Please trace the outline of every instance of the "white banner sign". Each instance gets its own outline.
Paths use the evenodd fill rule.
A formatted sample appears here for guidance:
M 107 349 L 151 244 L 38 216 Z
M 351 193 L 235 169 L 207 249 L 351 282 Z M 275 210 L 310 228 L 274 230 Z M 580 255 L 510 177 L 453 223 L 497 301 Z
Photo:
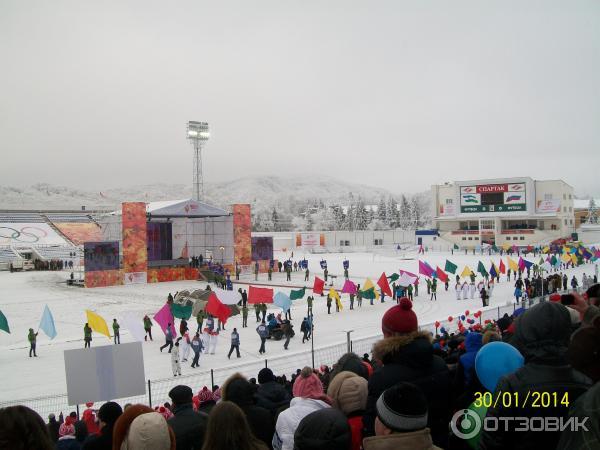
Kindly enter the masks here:
M 147 272 L 132 272 L 130 273 L 125 273 L 124 278 L 124 284 L 146 284 L 147 282 Z
M 320 244 L 320 235 L 317 233 L 301 233 L 301 246 L 304 247 L 312 247 L 319 246 Z
M 541 213 L 555 213 L 560 211 L 561 203 L 559 199 L 548 200 L 538 201 L 537 205 L 536 212 Z

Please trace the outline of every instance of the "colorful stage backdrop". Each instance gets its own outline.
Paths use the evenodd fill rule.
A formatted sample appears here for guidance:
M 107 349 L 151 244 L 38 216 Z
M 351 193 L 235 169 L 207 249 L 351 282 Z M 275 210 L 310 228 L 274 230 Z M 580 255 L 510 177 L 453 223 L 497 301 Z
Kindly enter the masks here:
M 59 230 L 62 233 L 72 242 L 76 245 L 81 245 L 87 242 L 95 242 L 102 241 L 103 237 L 101 229 L 96 223 L 78 223 L 67 222 L 63 223 L 53 223 Z
M 146 204 L 142 202 L 122 203 L 122 221 L 123 243 L 123 268 L 124 276 L 131 282 L 146 282 L 147 266 L 148 256 L 147 249 L 146 208 Z
M 252 247 L 252 260 L 255 261 L 265 260 L 269 261 L 273 259 L 273 237 L 251 237 Z
M 251 254 L 252 249 L 251 240 L 251 208 L 249 204 L 234 204 L 233 209 L 234 257 L 236 262 L 241 265 L 248 265 L 252 263 Z

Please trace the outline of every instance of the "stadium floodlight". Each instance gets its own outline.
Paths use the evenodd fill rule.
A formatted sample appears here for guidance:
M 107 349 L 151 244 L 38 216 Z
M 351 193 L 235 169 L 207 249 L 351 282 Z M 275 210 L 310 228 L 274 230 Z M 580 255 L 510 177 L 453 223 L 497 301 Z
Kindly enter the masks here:
M 204 196 L 203 185 L 202 160 L 201 155 L 203 145 L 207 142 L 210 137 L 209 126 L 206 122 L 189 121 L 187 125 L 187 137 L 192 143 L 194 150 L 193 175 L 193 198 L 197 201 L 202 201 Z

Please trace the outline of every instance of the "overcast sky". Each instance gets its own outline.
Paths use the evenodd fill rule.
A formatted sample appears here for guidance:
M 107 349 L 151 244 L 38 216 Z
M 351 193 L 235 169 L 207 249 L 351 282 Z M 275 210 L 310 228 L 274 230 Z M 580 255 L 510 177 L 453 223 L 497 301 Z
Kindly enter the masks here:
M 387 188 L 396 193 L 423 191 L 435 183 L 453 180 L 516 176 L 565 179 L 580 194 L 600 194 L 600 2 L 596 0 L 350 1 L 180 1 L 41 1 L 1 0 L 0 5 L 0 185 L 25 185 L 40 182 L 95 189 L 161 182 L 191 183 L 191 148 L 184 137 L 187 120 L 209 121 L 212 135 L 204 155 L 206 182 L 247 176 L 332 177 Z

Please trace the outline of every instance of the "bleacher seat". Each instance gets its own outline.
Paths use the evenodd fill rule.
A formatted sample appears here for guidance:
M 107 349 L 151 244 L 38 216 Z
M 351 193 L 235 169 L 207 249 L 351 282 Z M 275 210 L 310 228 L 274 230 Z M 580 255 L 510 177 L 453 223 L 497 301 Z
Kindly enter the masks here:
M 45 216 L 50 222 L 59 223 L 71 222 L 82 223 L 86 223 L 93 222 L 89 215 L 82 213 L 46 213 Z
M 0 223 L 42 223 L 46 222 L 44 217 L 38 213 L 22 213 L 14 212 L 16 213 L 8 212 L 0 212 Z
M 18 258 L 18 257 L 13 251 L 10 247 L 0 247 L 0 263 L 9 263 Z

